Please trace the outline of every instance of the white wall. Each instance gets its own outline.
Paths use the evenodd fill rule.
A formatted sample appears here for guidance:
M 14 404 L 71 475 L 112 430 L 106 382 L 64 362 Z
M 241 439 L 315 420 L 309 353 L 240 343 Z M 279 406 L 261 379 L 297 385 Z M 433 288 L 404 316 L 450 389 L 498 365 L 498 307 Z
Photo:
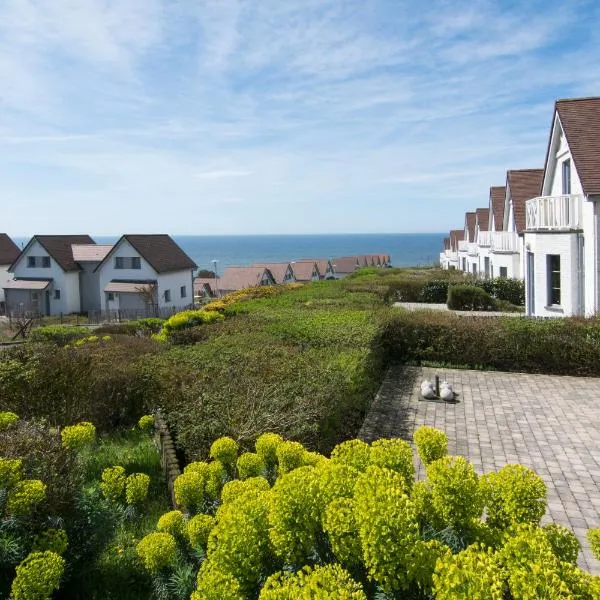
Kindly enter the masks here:
M 522 279 L 520 262 L 521 261 L 520 254 L 514 253 L 491 253 L 490 256 L 491 269 L 493 270 L 493 277 L 495 278 L 500 276 L 500 267 L 506 267 L 507 271 L 507 277 L 510 278 Z
M 535 302 L 533 315 L 538 316 L 547 316 L 558 317 L 579 314 L 581 300 L 578 287 L 580 267 L 578 257 L 578 234 L 574 233 L 525 233 L 525 252 L 534 252 L 534 281 L 535 289 L 534 298 Z M 560 307 L 548 307 L 548 288 L 547 255 L 558 254 L 560 258 L 561 303 Z M 528 306 L 528 298 L 526 298 L 526 306 Z M 526 285 L 526 297 L 528 292 Z
M 52 278 L 53 282 L 48 289 L 50 293 L 50 315 L 68 314 L 74 312 L 80 312 L 79 277 L 79 271 L 66 272 L 50 257 L 50 268 L 37 267 L 31 268 L 27 267 L 27 256 L 49 256 L 45 249 L 35 240 L 27 250 L 22 253 L 15 267 L 13 275 L 14 278 L 34 278 L 45 279 Z M 60 290 L 60 300 L 54 299 L 56 289 Z
M 7 282 L 9 280 L 13 278 L 12 274 L 8 272 L 9 265 L 0 265 L 0 302 L 4 302 L 5 298 L 3 289 Z
M 119 309 L 118 297 L 112 302 L 107 305 L 106 293 L 104 291 L 105 287 L 113 280 L 131 280 L 135 281 L 156 280 L 158 284 L 158 303 L 160 308 L 181 308 L 193 303 L 193 278 L 191 269 L 161 274 L 157 274 L 153 267 L 131 246 L 127 240 L 122 240 L 112 252 L 105 263 L 99 268 L 99 289 L 102 296 L 101 306 L 103 310 Z M 140 257 L 141 269 L 115 269 L 115 257 Z M 180 287 L 186 285 L 187 293 L 186 299 L 180 297 Z M 171 291 L 171 302 L 165 302 L 164 293 L 167 289 Z

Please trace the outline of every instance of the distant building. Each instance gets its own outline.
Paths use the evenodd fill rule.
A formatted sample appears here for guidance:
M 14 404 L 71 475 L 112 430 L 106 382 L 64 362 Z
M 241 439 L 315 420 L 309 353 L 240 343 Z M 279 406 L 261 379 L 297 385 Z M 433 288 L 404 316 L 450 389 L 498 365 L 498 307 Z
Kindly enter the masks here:
M 269 262 L 262 263 L 254 263 L 253 267 L 263 267 L 269 269 L 277 285 L 278 284 L 286 284 L 296 281 L 295 272 L 290 262 L 275 262 L 267 263 Z
M 233 266 L 226 268 L 222 276 L 218 278 L 218 295 L 222 295 L 228 293 L 251 287 L 270 285 L 276 285 L 275 280 L 269 269 L 264 267 L 243 267 Z
M 0 233 L 0 313 L 4 310 L 5 302 L 4 285 L 13 277 L 9 272 L 10 266 L 15 262 L 20 254 L 20 250 L 18 247 L 6 233 Z

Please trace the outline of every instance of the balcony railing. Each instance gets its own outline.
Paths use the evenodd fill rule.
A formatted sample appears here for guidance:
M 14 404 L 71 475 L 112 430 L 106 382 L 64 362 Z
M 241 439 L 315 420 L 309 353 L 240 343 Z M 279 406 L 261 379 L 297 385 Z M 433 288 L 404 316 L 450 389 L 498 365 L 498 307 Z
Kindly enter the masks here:
M 488 247 L 492 244 L 491 243 L 492 232 L 488 231 L 479 231 L 478 233 L 477 242 L 480 247 Z
M 580 229 L 582 226 L 582 202 L 583 196 L 579 195 L 563 195 L 559 196 L 545 196 L 532 199 L 526 202 L 526 230 L 567 230 Z
M 478 244 L 476 243 L 470 243 L 469 242 L 467 251 L 469 256 L 477 256 L 478 252 Z
M 491 247 L 491 253 L 518 253 L 519 249 L 518 236 L 516 232 L 501 231 L 499 232 L 492 232 Z
M 458 251 L 461 252 L 467 252 L 468 246 L 468 242 L 464 240 L 462 240 L 458 242 Z

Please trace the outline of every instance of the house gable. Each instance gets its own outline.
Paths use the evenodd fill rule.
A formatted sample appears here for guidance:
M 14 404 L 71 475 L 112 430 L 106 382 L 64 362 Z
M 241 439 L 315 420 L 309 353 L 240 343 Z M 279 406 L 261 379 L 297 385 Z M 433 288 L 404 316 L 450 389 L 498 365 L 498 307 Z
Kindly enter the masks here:
M 467 212 L 465 214 L 464 237 L 465 241 L 473 243 L 475 240 L 475 232 L 476 212 Z
M 11 265 L 16 261 L 19 256 L 21 251 L 8 235 L 4 233 L 0 233 L 0 265 L 6 266 Z

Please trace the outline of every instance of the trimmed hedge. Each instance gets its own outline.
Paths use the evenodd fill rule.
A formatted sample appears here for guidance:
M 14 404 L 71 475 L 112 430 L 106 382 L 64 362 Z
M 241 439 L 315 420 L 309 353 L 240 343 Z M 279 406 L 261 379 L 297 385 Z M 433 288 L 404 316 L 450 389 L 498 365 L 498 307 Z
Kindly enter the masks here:
M 62 325 L 49 325 L 33 329 L 27 339 L 32 342 L 50 342 L 62 346 L 90 335 L 92 330 L 85 327 Z
M 517 317 L 483 317 L 460 316 L 439 311 L 399 311 L 388 316 L 380 331 L 380 342 L 389 361 L 415 363 L 427 361 L 470 368 L 482 368 L 506 371 L 586 376 L 600 376 L 600 319 L 567 318 L 561 319 L 535 320 Z
M 449 309 L 456 310 L 481 310 L 479 311 L 493 310 L 497 307 L 493 299 L 486 291 L 479 287 L 472 285 L 456 285 L 450 287 L 448 290 L 447 304 Z

